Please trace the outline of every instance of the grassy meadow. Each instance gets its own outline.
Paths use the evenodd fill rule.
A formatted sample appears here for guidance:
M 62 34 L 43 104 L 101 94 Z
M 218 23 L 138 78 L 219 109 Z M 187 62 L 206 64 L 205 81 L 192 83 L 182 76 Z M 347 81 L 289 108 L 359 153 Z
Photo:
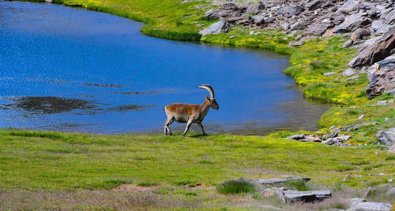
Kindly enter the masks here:
M 65 202 L 61 202 L 62 197 L 68 197 L 74 203 L 73 209 L 85 203 L 86 208 L 127 209 L 114 204 L 103 204 L 99 197 L 117 200 L 128 200 L 131 206 L 144 207 L 148 206 L 167 207 L 190 206 L 194 208 L 233 207 L 238 200 L 248 200 L 236 206 L 242 210 L 251 201 L 254 209 L 267 202 L 256 193 L 248 193 L 236 196 L 220 194 L 215 187 L 225 181 L 241 178 L 250 179 L 280 177 L 286 175 L 311 177 L 308 188 L 326 187 L 339 192 L 351 188 L 358 190 L 375 185 L 384 183 L 395 176 L 395 156 L 379 149 L 371 148 L 341 148 L 312 143 L 301 143 L 283 139 L 290 133 L 281 132 L 264 137 L 254 136 L 220 135 L 201 136 L 193 135 L 189 137 L 153 135 L 95 135 L 49 132 L 8 130 L 0 130 L 0 137 L 0 200 L 0 209 L 29 208 L 40 205 L 39 209 L 49 209 L 58 206 L 72 206 Z M 86 197 L 93 195 L 96 201 L 75 201 L 80 194 Z M 19 201 L 31 197 L 32 203 L 9 204 L 9 200 Z M 132 185 L 130 191 L 116 190 L 124 184 Z M 147 198 L 135 198 L 141 195 L 147 194 Z M 271 204 L 276 200 L 271 199 Z M 276 206 L 288 206 L 279 204 Z
M 245 47 L 266 49 L 290 56 L 290 67 L 284 72 L 294 78 L 306 97 L 334 105 L 322 117 L 319 123 L 321 130 L 308 132 L 322 134 L 332 126 L 346 128 L 358 124 L 377 123 L 347 133 L 352 136 L 351 143 L 354 147 L 337 147 L 314 143 L 302 143 L 284 139 L 295 132 L 282 131 L 266 136 L 243 136 L 220 134 L 206 136 L 192 135 L 183 138 L 179 133 L 171 137 L 155 134 L 137 135 L 133 134 L 113 135 L 102 135 L 28 131 L 8 129 L 0 130 L 0 210 L 35 209 L 115 210 L 169 208 L 200 208 L 269 209 L 267 203 L 290 210 L 298 210 L 276 202 L 274 198 L 264 199 L 257 192 L 238 195 L 219 194 L 215 187 L 224 181 L 242 178 L 249 179 L 279 177 L 286 175 L 311 177 L 308 188 L 329 188 L 339 192 L 333 201 L 317 205 L 325 208 L 342 207 L 341 196 L 361 196 L 365 188 L 387 183 L 395 178 L 395 155 L 390 154 L 377 145 L 376 131 L 395 126 L 395 105 L 376 106 L 376 101 L 394 98 L 386 94 L 370 101 L 364 93 L 368 82 L 366 75 L 362 74 L 355 78 L 347 78 L 342 75 L 348 63 L 356 54 L 355 50 L 342 48 L 344 41 L 341 37 L 323 38 L 312 40 L 299 47 L 287 47 L 294 37 L 277 30 L 256 30 L 234 27 L 229 33 L 202 37 L 197 32 L 212 23 L 201 18 L 210 6 L 206 1 L 195 1 L 184 3 L 180 0 L 55 0 L 56 3 L 110 13 L 144 22 L 143 33 L 157 37 L 231 47 Z M 130 184 L 129 191 L 117 190 L 125 184 Z M 329 76 L 323 76 L 328 72 L 335 72 Z M 301 210 L 308 208 L 301 206 Z

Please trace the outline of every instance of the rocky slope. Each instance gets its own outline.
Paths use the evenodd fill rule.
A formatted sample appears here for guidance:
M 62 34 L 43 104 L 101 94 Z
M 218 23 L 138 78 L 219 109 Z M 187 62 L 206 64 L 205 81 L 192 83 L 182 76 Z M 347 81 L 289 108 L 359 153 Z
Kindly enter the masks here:
M 207 11 L 205 15 L 206 19 L 219 21 L 201 31 L 202 35 L 214 34 L 227 32 L 231 26 L 239 25 L 256 28 L 280 28 L 297 39 L 289 44 L 293 46 L 298 46 L 303 44 L 306 40 L 317 37 L 328 37 L 338 35 L 342 36 L 348 39 L 344 46 L 345 47 L 359 48 L 359 53 L 350 63 L 350 68 L 344 71 L 343 75 L 349 76 L 361 73 L 367 73 L 370 83 L 366 91 L 369 98 L 373 98 L 385 92 L 395 93 L 395 41 L 395 1 L 390 0 L 290 0 L 268 0 L 260 2 L 253 3 L 243 6 L 237 5 L 233 3 L 228 3 L 220 4 L 218 8 Z

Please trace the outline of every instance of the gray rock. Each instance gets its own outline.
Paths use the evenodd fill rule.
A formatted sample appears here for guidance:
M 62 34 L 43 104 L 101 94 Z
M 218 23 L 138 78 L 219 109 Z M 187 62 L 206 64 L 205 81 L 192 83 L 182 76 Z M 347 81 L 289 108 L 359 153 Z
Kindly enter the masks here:
M 354 12 L 359 10 L 361 2 L 357 0 L 349 0 L 345 2 L 338 10 L 339 12 L 348 13 Z
M 390 30 L 391 26 L 392 25 L 385 24 L 383 20 L 381 19 L 377 20 L 375 20 L 372 22 L 372 26 L 371 27 L 374 33 L 378 35 L 381 35 L 386 33 Z
M 311 178 L 292 177 L 287 177 L 289 178 L 280 178 L 262 179 L 257 179 L 256 182 L 257 184 L 262 185 L 269 185 L 271 186 L 276 185 L 283 184 L 290 181 L 297 181 L 306 182 L 310 181 Z
M 395 22 L 395 10 L 391 10 L 389 11 L 384 14 L 382 14 L 381 18 L 383 19 L 385 24 L 393 25 Z
M 245 11 L 246 14 L 250 14 L 255 15 L 259 13 L 259 12 L 265 8 L 265 7 L 262 2 L 257 2 L 259 3 L 255 3 L 248 5 Z
M 199 34 L 202 34 L 200 35 L 204 36 L 212 34 L 217 34 L 221 33 L 226 32 L 229 30 L 230 25 L 226 22 L 223 20 L 221 20 L 200 31 Z
M 252 17 L 252 18 L 255 24 L 259 26 L 260 25 L 264 24 L 265 22 L 265 20 L 267 16 L 266 14 L 259 14 Z
M 362 202 L 350 207 L 349 211 L 391 211 L 392 209 L 392 205 L 388 203 L 370 202 Z
M 395 27 L 392 27 L 386 34 L 381 37 L 376 39 L 374 44 L 365 47 L 359 52 L 358 56 L 353 59 L 350 63 L 352 67 L 360 67 L 374 64 L 374 63 L 384 59 L 390 55 L 391 50 L 395 48 Z
M 358 29 L 354 32 L 353 32 L 351 36 L 351 40 L 355 42 L 358 41 L 362 40 L 366 40 L 371 34 L 370 30 L 366 28 L 361 28 L 359 29 Z
M 376 63 L 370 67 L 369 67 L 367 71 L 369 80 L 370 82 L 366 91 L 367 94 L 370 99 L 381 94 L 385 91 L 389 91 L 395 89 L 395 54 L 393 55 L 388 57 L 383 60 Z M 395 33 L 394 35 L 394 48 L 395 46 Z
M 329 138 L 327 139 L 321 142 L 323 143 L 321 144 L 332 145 L 336 143 L 334 138 Z
M 304 7 L 297 5 L 298 6 L 287 5 L 283 5 L 277 12 L 277 13 L 286 17 L 289 18 L 293 16 L 296 16 L 300 14 L 305 10 Z
M 298 140 L 305 139 L 306 136 L 303 134 L 297 134 L 287 137 L 287 139 L 294 140 Z
M 387 197 L 388 196 L 393 197 L 395 196 L 395 187 L 391 188 L 386 192 Z
M 390 129 L 382 131 L 379 131 L 376 135 L 376 136 L 380 141 L 383 144 L 389 146 L 391 146 L 395 144 L 395 128 L 390 128 Z
M 323 7 L 327 2 L 326 0 L 314 0 L 312 1 L 305 6 L 309 9 L 307 10 L 315 10 Z
M 319 21 L 317 22 L 315 22 L 309 26 L 308 27 L 306 31 L 306 34 L 312 35 L 319 36 L 323 34 L 327 31 L 328 28 L 333 27 L 333 24 L 331 23 L 326 23 Z
M 377 125 L 379 124 L 376 122 L 365 122 L 363 123 L 357 124 L 349 127 L 345 130 L 348 131 L 356 131 L 363 127 L 367 127 Z
M 339 25 L 338 25 L 335 27 L 333 32 L 336 33 L 343 33 L 352 32 L 359 28 L 363 27 L 371 23 L 371 20 L 368 18 L 366 16 L 365 18 L 363 13 L 357 13 L 345 17 L 345 20 Z
M 351 40 L 347 40 L 343 45 L 342 48 L 347 48 L 353 45 L 354 41 L 350 39 Z
M 350 202 L 351 206 L 354 206 L 361 203 L 366 202 L 368 202 L 364 199 L 360 198 L 354 198 L 350 199 Z
M 275 18 L 271 16 L 268 17 L 264 19 L 266 20 L 263 20 L 267 23 L 273 23 L 275 20 Z
M 327 76 L 335 75 L 337 73 L 335 72 L 327 72 L 322 75 Z
M 346 69 L 345 71 L 343 71 L 342 75 L 344 76 L 348 76 L 346 77 L 351 76 L 357 74 L 356 70 L 352 68 L 350 68 Z
M 282 22 L 284 23 L 280 24 L 281 28 L 286 31 L 290 29 L 290 24 L 287 22 Z
M 387 105 L 388 102 L 384 100 L 380 101 L 377 101 L 376 105 L 379 106 L 383 106 Z
M 313 135 L 309 135 L 305 137 L 305 141 L 308 142 L 321 142 L 321 141 L 320 137 Z
M 284 192 L 283 190 L 283 195 L 281 196 L 281 200 L 285 202 L 291 203 L 298 202 L 310 202 L 319 201 L 324 199 L 329 198 L 333 195 L 332 194 L 330 190 L 326 190 L 308 191 L 303 191 L 289 190 L 285 190 Z
M 341 13 L 337 12 L 333 13 L 332 14 L 330 17 L 331 21 L 335 24 L 337 25 L 342 23 L 345 19 L 345 15 Z

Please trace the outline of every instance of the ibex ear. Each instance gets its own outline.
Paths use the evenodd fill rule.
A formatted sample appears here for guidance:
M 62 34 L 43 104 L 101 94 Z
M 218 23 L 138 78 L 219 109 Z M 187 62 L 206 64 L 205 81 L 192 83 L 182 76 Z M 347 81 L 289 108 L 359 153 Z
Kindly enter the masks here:
M 211 102 L 211 99 L 210 98 L 206 96 L 206 99 Z

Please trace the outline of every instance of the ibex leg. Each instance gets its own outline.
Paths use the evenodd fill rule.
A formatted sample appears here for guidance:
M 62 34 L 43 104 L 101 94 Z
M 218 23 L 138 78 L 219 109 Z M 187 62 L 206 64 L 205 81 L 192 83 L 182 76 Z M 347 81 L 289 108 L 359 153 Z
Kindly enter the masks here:
M 183 136 L 185 136 L 189 129 L 192 123 L 192 119 L 189 119 L 186 126 L 185 131 L 184 130 Z
M 204 128 L 201 122 L 199 123 L 197 123 L 200 128 L 201 128 L 203 135 L 207 135 L 204 130 Z
M 172 133 L 169 127 L 171 123 L 172 124 L 174 120 L 174 118 L 168 118 L 165 123 L 164 130 L 164 135 L 172 135 Z

